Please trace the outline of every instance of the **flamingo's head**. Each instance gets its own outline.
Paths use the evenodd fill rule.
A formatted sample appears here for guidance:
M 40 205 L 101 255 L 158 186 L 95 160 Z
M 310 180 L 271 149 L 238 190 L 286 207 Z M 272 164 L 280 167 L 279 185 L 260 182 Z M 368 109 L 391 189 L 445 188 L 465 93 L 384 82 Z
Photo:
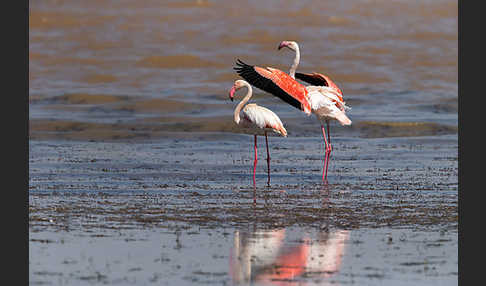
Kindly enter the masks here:
M 297 42 L 293 41 L 283 41 L 279 43 L 278 50 L 282 49 L 282 48 L 286 47 L 293 51 L 296 51 L 298 49 L 298 45 Z
M 232 102 L 234 99 L 234 94 L 236 91 L 237 90 L 245 85 L 245 81 L 241 80 L 236 80 L 234 83 L 234 84 L 229 93 L 229 97 L 231 100 Z

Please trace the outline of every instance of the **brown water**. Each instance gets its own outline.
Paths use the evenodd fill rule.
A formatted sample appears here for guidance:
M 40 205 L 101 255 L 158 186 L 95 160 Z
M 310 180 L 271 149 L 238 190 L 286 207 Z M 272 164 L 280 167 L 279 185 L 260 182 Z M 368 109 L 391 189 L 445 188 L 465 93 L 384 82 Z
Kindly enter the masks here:
M 29 278 L 31 284 L 78 285 L 88 284 L 147 285 L 241 284 L 378 285 L 457 285 L 457 136 L 458 60 L 457 1 L 442 0 L 417 2 L 369 0 L 341 1 L 158 1 L 96 0 L 76 1 L 46 0 L 29 2 Z M 265 157 L 260 157 L 257 173 L 257 203 L 253 206 L 251 182 L 253 152 L 252 138 L 236 128 L 231 117 L 236 103 L 228 100 L 228 92 L 237 76 L 232 68 L 237 57 L 250 64 L 275 67 L 288 72 L 294 53 L 276 48 L 281 40 L 299 41 L 301 53 L 300 71 L 327 73 L 342 89 L 346 103 L 353 108 L 347 112 L 353 123 L 349 128 L 332 124 L 333 148 L 327 187 L 320 184 L 324 148 L 318 122 L 273 96 L 257 90 L 252 100 L 278 113 L 288 132 L 289 138 L 269 137 L 272 162 L 272 186 L 267 188 Z M 260 138 L 260 155 L 265 146 Z
M 453 134 L 457 132 L 457 73 L 458 63 L 457 1 L 425 1 L 413 4 L 408 1 L 283 1 L 248 1 L 233 3 L 226 1 L 100 1 L 31 1 L 29 12 L 29 79 L 31 138 L 44 137 L 49 130 L 39 119 L 56 119 L 65 121 L 107 123 L 133 123 L 139 126 L 157 122 L 179 123 L 179 128 L 167 125 L 167 131 L 187 127 L 189 118 L 202 122 L 201 126 L 191 127 L 191 131 L 227 131 L 234 105 L 227 100 L 227 93 L 237 76 L 232 70 L 236 57 L 261 66 L 272 66 L 287 71 L 293 58 L 291 50 L 276 51 L 280 40 L 297 40 L 300 44 L 302 57 L 299 69 L 304 72 L 316 71 L 329 74 L 343 90 L 346 102 L 354 108 L 348 114 L 359 130 L 386 130 L 378 134 L 361 132 L 357 136 L 386 137 L 388 128 L 394 129 L 391 136 Z M 277 112 L 288 127 L 290 136 L 314 134 L 319 130 L 316 121 L 307 118 L 275 97 L 258 91 L 253 100 Z M 357 131 L 352 128 L 337 128 L 338 132 Z M 97 135 L 91 134 L 84 139 L 97 139 Z M 390 127 L 390 122 L 407 122 Z M 174 104 L 168 107 L 165 100 L 170 100 Z M 410 128 L 410 124 L 418 124 L 418 128 Z

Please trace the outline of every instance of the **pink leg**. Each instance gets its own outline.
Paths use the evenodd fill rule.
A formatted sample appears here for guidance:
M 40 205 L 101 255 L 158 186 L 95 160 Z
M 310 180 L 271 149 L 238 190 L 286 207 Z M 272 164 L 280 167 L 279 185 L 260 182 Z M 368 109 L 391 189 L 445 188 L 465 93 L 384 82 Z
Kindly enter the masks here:
M 323 170 L 322 180 L 323 182 L 327 182 L 327 168 L 329 160 L 330 154 L 330 150 L 331 148 L 326 137 L 326 134 L 325 129 L 323 125 L 321 125 L 321 127 L 325 144 L 325 156 Z M 329 127 L 328 122 L 326 122 L 328 127 L 329 130 Z
M 270 158 L 268 144 L 267 132 L 265 131 L 266 146 L 267 152 L 267 162 L 268 178 L 267 185 L 270 186 Z
M 329 163 L 332 150 L 331 140 L 330 135 L 330 130 L 329 121 L 326 121 L 327 128 L 328 142 L 328 149 L 327 147 L 326 152 L 328 152 L 328 159 L 325 167 L 326 179 L 327 181 L 327 175 L 328 165 Z
M 258 162 L 257 155 L 257 135 L 254 135 L 254 148 L 255 156 L 254 161 L 253 178 L 254 187 L 256 187 L 256 182 L 255 177 L 257 162 Z

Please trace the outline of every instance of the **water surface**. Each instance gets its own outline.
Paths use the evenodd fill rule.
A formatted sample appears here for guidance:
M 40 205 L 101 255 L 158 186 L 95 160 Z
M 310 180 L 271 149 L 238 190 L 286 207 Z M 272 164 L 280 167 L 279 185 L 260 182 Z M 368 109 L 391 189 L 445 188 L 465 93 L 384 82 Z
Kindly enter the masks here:
M 457 285 L 458 182 L 457 145 L 457 72 L 458 62 L 457 1 L 315 1 L 155 1 L 97 0 L 77 1 L 47 0 L 29 2 L 29 280 L 32 285 L 93 285 L 104 284 L 131 285 L 332 285 Z M 353 123 L 349 128 L 331 124 L 333 152 L 326 186 L 321 183 L 324 147 L 317 119 L 307 116 L 273 96 L 255 89 L 253 101 L 278 113 L 288 132 L 289 138 L 270 136 L 271 186 L 267 187 L 264 141 L 260 138 L 256 190 L 252 189 L 253 137 L 237 129 L 231 116 L 237 102 L 228 101 L 228 92 L 237 76 L 232 68 L 237 58 L 264 67 L 269 66 L 288 71 L 294 55 L 290 50 L 276 50 L 281 40 L 294 40 L 300 43 L 302 72 L 320 72 L 328 75 L 343 89 L 345 102 L 353 108 L 347 112 Z

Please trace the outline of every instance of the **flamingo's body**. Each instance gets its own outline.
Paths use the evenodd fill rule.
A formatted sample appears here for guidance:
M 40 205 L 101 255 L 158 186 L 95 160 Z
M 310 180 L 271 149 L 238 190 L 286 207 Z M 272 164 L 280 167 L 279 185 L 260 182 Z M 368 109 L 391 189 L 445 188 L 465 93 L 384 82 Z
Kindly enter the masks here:
M 331 153 L 330 136 L 329 132 L 327 138 L 325 133 L 324 122 L 329 130 L 329 120 L 336 120 L 343 125 L 349 125 L 353 122 L 346 116 L 345 111 L 348 108 L 342 98 L 342 91 L 329 79 L 327 82 L 328 77 L 320 74 L 307 74 L 295 73 L 301 55 L 297 53 L 292 66 L 288 74 L 277 69 L 268 67 L 264 68 L 247 65 L 238 59 L 235 69 L 237 73 L 251 84 L 278 97 L 309 115 L 313 112 L 320 121 L 326 147 L 322 180 L 327 182 L 327 173 L 328 159 Z M 295 76 L 302 78 L 303 82 L 307 80 L 322 83 L 319 85 L 315 85 L 305 86 L 295 80 Z M 328 85 L 322 84 L 324 81 Z
M 246 131 L 254 135 L 254 147 L 255 153 L 253 175 L 253 179 L 254 187 L 256 187 L 255 172 L 256 174 L 256 166 L 258 161 L 257 150 L 257 135 L 265 135 L 267 152 L 268 182 L 268 186 L 270 183 L 270 159 L 268 147 L 268 141 L 267 132 L 271 131 L 281 135 L 282 136 L 287 137 L 287 132 L 278 116 L 270 110 L 256 104 L 247 104 L 252 95 L 252 88 L 250 84 L 243 80 L 236 80 L 230 92 L 229 96 L 231 100 L 233 100 L 235 91 L 240 88 L 245 87 L 249 88 L 247 94 L 236 107 L 234 111 L 234 122 L 242 128 L 246 129 Z M 242 115 L 240 118 L 240 112 Z

